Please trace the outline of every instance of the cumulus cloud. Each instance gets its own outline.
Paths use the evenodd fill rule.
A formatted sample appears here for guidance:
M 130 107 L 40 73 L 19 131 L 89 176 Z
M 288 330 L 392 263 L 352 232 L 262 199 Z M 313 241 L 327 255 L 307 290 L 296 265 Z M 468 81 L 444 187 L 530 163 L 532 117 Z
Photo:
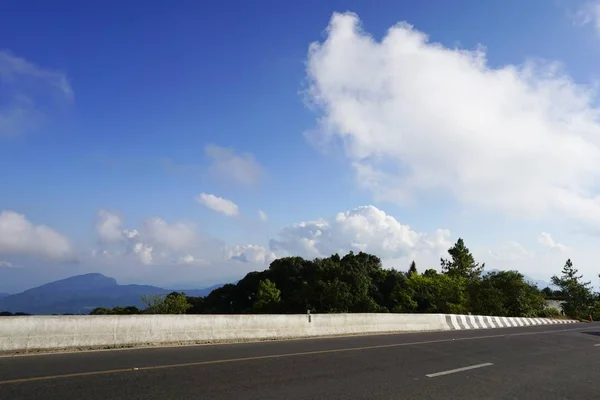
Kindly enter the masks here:
M 73 98 L 73 91 L 67 79 L 65 74 L 41 68 L 26 60 L 6 51 L 0 51 L 0 136 L 16 136 L 38 127 L 43 121 L 47 113 L 53 111 L 52 107 L 65 103 L 69 103 Z
M 187 221 L 168 222 L 158 217 L 150 217 L 144 220 L 137 228 L 125 229 L 123 219 L 118 213 L 101 210 L 98 215 L 96 226 L 96 232 L 100 239 L 100 248 L 92 251 L 91 257 L 115 261 L 123 257 L 135 260 L 144 265 L 204 265 L 208 264 L 207 258 L 216 261 L 221 261 L 225 260 L 226 245 L 222 242 L 199 235 L 194 223 Z
M 213 211 L 220 213 L 227 216 L 235 216 L 239 215 L 239 208 L 233 201 L 229 200 L 210 194 L 202 193 L 196 197 L 197 201 Z
M 199 239 L 196 233 L 196 229 L 193 223 L 180 221 L 170 224 L 160 218 L 154 217 L 144 221 L 139 231 L 139 237 L 143 242 L 150 243 L 175 251 L 180 251 L 191 248 L 196 245 Z
M 600 198 L 597 191 L 600 178 L 600 135 L 599 110 L 593 106 L 597 94 L 591 87 L 575 84 L 558 63 L 526 62 L 522 65 L 490 66 L 486 59 L 485 49 L 466 50 L 450 48 L 429 41 L 427 36 L 406 23 L 399 23 L 391 28 L 380 42 L 362 31 L 357 15 L 335 13 L 331 19 L 324 42 L 312 44 L 308 53 L 307 72 L 309 83 L 307 98 L 320 114 L 318 127 L 306 136 L 317 146 L 341 145 L 360 185 L 372 192 L 378 201 L 406 202 L 426 193 L 451 196 L 463 204 L 525 217 L 542 218 L 556 214 L 600 230 Z
M 239 154 L 230 148 L 221 147 L 214 145 L 207 145 L 205 148 L 205 154 L 211 161 L 209 168 L 209 173 L 215 178 L 221 180 L 227 180 L 236 183 L 248 186 L 258 183 L 264 174 L 264 170 L 256 160 L 252 154 L 246 153 Z
M 509 261 L 515 261 L 529 259 L 533 258 L 536 255 L 531 251 L 530 251 L 525 248 L 519 243 L 515 241 L 508 241 L 508 242 L 497 248 L 489 250 L 489 254 L 494 258 L 498 260 Z
M 196 234 L 194 225 L 186 222 L 177 222 L 170 224 L 160 218 L 154 217 L 146 219 L 138 229 L 123 229 L 123 218 L 117 213 L 101 210 L 98 214 L 96 229 L 97 234 L 102 244 L 121 244 L 122 248 L 109 251 L 105 248 L 100 251 L 94 251 L 91 256 L 111 256 L 119 253 L 135 255 L 142 264 L 151 265 L 153 261 L 153 250 L 157 248 L 168 251 L 177 252 L 193 247 L 199 240 Z
M 269 264 L 277 258 L 274 253 L 263 247 L 257 245 L 248 244 L 244 245 L 237 245 L 232 247 L 228 249 L 227 259 L 235 260 L 257 264 Z
M 206 266 L 210 265 L 210 261 L 201 258 L 195 257 L 192 255 L 189 254 L 182 256 L 179 258 L 177 263 L 183 265 L 189 265 Z
M 36 256 L 59 261 L 72 260 L 74 256 L 73 248 L 69 240 L 58 232 L 49 227 L 42 225 L 35 225 L 31 222 L 22 214 L 9 210 L 5 210 L 0 213 L 0 254 Z
M 123 221 L 120 215 L 106 210 L 100 210 L 98 213 L 97 220 L 95 226 L 96 231 L 100 240 L 104 242 L 117 242 L 123 240 L 125 236 L 122 226 L 123 225 Z
M 268 219 L 267 215 L 264 211 L 260 210 L 258 210 L 259 217 L 261 220 L 262 221 L 267 221 Z
M 544 246 L 554 250 L 557 250 L 561 252 L 567 252 L 571 249 L 569 247 L 565 245 L 554 240 L 550 234 L 545 232 L 543 232 L 539 235 L 538 240 L 538 242 Z
M 437 254 L 442 254 L 451 246 L 449 231 L 440 229 L 432 235 L 416 232 L 410 226 L 402 224 L 393 217 L 373 205 L 359 207 L 349 211 L 338 213 L 336 217 L 330 221 L 323 219 L 307 222 L 297 223 L 282 229 L 277 238 L 270 241 L 270 249 L 278 255 L 297 255 L 305 257 L 325 257 L 335 253 L 345 253 L 349 251 L 362 251 L 375 254 L 382 258 L 396 258 L 414 255 L 417 252 L 433 252 Z

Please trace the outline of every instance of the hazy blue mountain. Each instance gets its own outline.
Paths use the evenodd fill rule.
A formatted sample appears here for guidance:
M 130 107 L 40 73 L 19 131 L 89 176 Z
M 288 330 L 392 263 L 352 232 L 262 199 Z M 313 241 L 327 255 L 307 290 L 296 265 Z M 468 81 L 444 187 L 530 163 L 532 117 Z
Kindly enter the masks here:
M 19 312 L 34 314 L 41 314 L 88 313 L 96 307 L 104 307 L 111 308 L 117 306 L 126 306 L 131 305 L 141 308 L 145 305 L 141 300 L 142 295 L 171 293 L 173 290 L 146 285 L 119 285 L 116 280 L 98 273 L 91 273 L 76 276 L 56 281 L 15 294 L 0 298 L 0 311 Z M 223 285 L 216 285 L 210 288 L 189 290 L 183 290 L 188 296 L 205 296 L 214 289 Z
M 6 297 L 10 295 L 9 293 L 0 292 L 0 298 Z
M 222 283 L 221 284 L 217 284 L 206 288 L 200 289 L 184 290 L 186 289 L 180 290 L 175 290 L 179 292 L 184 292 L 187 296 L 198 297 L 204 297 L 211 293 L 212 291 L 221 287 L 225 284 Z M 173 290 L 169 290 L 170 293 Z

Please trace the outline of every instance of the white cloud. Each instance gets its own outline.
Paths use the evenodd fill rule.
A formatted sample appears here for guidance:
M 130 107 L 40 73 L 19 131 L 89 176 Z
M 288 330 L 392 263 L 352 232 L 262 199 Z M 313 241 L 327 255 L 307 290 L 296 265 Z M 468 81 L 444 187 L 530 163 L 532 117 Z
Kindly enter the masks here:
M 237 205 L 233 202 L 229 200 L 210 194 L 201 193 L 200 195 L 196 197 L 197 201 L 213 211 L 220 213 L 227 216 L 235 216 L 239 215 L 239 209 Z
M 600 34 L 600 1 L 590 1 L 583 4 L 577 11 L 574 16 L 574 22 L 576 26 L 583 26 L 587 25 L 592 24 L 598 34 Z
M 51 112 L 50 107 L 70 102 L 73 98 L 73 91 L 66 77 L 63 73 L 46 70 L 35 65 L 6 51 L 0 51 L 0 97 L 0 136 L 16 136 L 38 127 L 43 121 L 47 112 Z
M 43 225 L 35 225 L 22 215 L 10 210 L 5 210 L 0 213 L 0 254 L 35 256 L 61 261 L 74 259 L 74 255 L 72 245 L 68 239 L 53 229 Z
M 121 258 L 125 257 L 145 265 L 205 265 L 210 262 L 204 258 L 209 258 L 215 261 L 221 261 L 225 260 L 223 253 L 226 247 L 222 242 L 200 236 L 197 232 L 195 224 L 188 221 L 178 221 L 170 223 L 158 217 L 152 217 L 145 219 L 137 229 L 124 229 L 123 220 L 119 214 L 101 210 L 96 225 L 96 232 L 101 239 L 100 244 L 101 248 L 93 250 L 91 254 L 92 258 L 122 262 Z
M 120 215 L 106 210 L 100 210 L 98 213 L 95 228 L 100 240 L 107 243 L 116 242 L 123 240 L 125 236 L 122 227 L 123 221 Z
M 270 249 L 278 255 L 297 255 L 305 257 L 325 257 L 335 253 L 345 253 L 351 250 L 356 252 L 362 251 L 374 254 L 382 258 L 396 258 L 413 255 L 418 252 L 426 252 L 440 254 L 444 254 L 451 245 L 449 239 L 450 233 L 446 230 L 438 230 L 432 235 L 428 235 L 414 231 L 407 225 L 403 225 L 393 217 L 373 206 L 362 206 L 349 211 L 340 213 L 331 221 L 321 219 L 308 222 L 303 222 L 286 227 L 279 234 L 279 238 L 270 240 Z
M 591 87 L 575 84 L 557 63 L 528 62 L 523 65 L 507 65 L 497 68 L 488 65 L 483 47 L 472 51 L 447 48 L 440 44 L 429 42 L 427 36 L 404 23 L 393 26 L 379 43 L 360 30 L 358 17 L 353 14 L 333 14 L 325 42 L 311 44 L 306 71 L 310 81 L 307 97 L 320 111 L 319 127 L 308 136 L 317 147 L 340 143 L 361 184 L 382 201 L 404 202 L 427 192 L 452 197 L 463 204 L 530 218 L 565 217 L 600 231 L 600 198 L 597 193 L 600 180 L 600 112 L 593 105 L 596 93 Z M 407 233 L 407 243 L 414 239 Z
M 525 248 L 519 243 L 515 241 L 508 241 L 508 242 L 499 247 L 495 249 L 489 250 L 489 254 L 493 257 L 498 260 L 509 261 L 515 261 L 529 259 L 533 258 L 536 255 L 531 251 L 530 251 Z
M 221 180 L 229 180 L 244 185 L 250 186 L 258 183 L 264 174 L 263 168 L 258 164 L 253 155 L 248 153 L 238 154 L 231 148 L 226 148 L 213 145 L 209 145 L 205 147 L 205 154 L 212 160 L 209 169 L 209 173 L 214 177 Z
M 199 239 L 196 233 L 194 224 L 187 222 L 177 222 L 170 224 L 160 218 L 154 217 L 144 221 L 139 231 L 139 237 L 142 242 L 149 243 L 175 251 L 181 251 L 187 249 L 196 245 Z
M 258 210 L 259 217 L 261 220 L 262 221 L 266 221 L 268 220 L 268 216 L 267 215 L 264 211 L 260 210 Z
M 1 260 L 0 260 L 0 268 L 11 268 L 15 266 L 10 262 Z
M 569 247 L 561 243 L 555 241 L 549 233 L 543 232 L 539 235 L 538 240 L 538 242 L 548 248 L 560 251 L 561 252 L 566 252 L 571 251 Z
M 207 266 L 211 264 L 209 261 L 187 254 L 188 255 L 182 256 L 180 257 L 177 263 L 181 265 L 194 265 Z
M 275 254 L 271 252 L 267 249 L 261 246 L 248 244 L 246 245 L 237 245 L 229 248 L 228 253 L 226 258 L 235 260 L 257 264 L 270 264 L 276 258 Z
M 152 264 L 153 258 L 153 247 L 149 245 L 140 242 L 136 242 L 133 247 L 133 252 L 138 256 L 141 263 L 147 265 Z
M 96 231 L 102 243 L 108 244 L 113 243 L 120 243 L 126 246 L 116 252 L 124 254 L 133 254 L 144 264 L 148 265 L 153 263 L 153 252 L 155 248 L 161 249 L 168 252 L 179 252 L 194 247 L 199 243 L 200 239 L 197 235 L 193 224 L 181 221 L 170 224 L 160 218 L 154 217 L 146 219 L 138 229 L 127 230 L 123 228 L 123 220 L 118 214 L 109 212 L 105 210 L 100 210 L 96 227 Z M 114 254 L 104 249 L 100 252 L 96 251 L 91 256 Z

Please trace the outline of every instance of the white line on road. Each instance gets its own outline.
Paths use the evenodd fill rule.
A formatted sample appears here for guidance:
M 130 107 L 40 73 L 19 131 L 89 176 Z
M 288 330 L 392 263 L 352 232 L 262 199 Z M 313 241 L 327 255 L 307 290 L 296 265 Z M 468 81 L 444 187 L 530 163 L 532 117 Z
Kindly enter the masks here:
M 459 368 L 445 371 L 429 374 L 425 376 L 432 378 L 433 377 L 434 377 L 446 375 L 464 371 L 480 368 L 494 365 L 491 363 L 482 363 L 484 364 L 480 364 Z
M 594 344 L 595 347 L 600 346 L 600 342 L 599 344 Z

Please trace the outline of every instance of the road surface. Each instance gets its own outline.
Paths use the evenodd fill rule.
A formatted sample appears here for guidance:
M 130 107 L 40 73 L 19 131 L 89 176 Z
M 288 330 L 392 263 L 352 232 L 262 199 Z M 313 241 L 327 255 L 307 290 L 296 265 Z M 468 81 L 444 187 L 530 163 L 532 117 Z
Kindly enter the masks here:
M 296 400 L 303 399 L 444 399 L 474 400 L 491 399 L 577 399 L 600 399 L 600 323 L 496 329 L 384 335 L 238 344 L 139 349 L 8 357 L 0 358 L 0 399 L 88 400 L 99 399 L 161 399 L 247 399 L 251 400 L 284 399 Z

